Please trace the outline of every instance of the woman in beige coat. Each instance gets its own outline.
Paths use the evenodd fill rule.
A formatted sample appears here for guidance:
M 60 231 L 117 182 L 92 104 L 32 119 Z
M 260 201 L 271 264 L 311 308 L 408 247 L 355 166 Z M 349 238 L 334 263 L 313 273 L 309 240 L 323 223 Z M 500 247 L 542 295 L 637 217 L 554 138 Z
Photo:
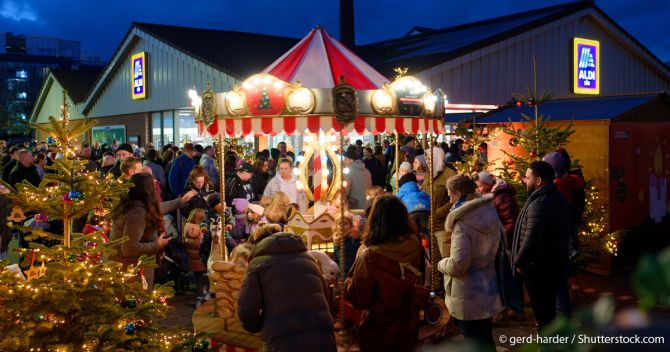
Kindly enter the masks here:
M 502 309 L 494 263 L 500 240 L 500 234 L 503 229 L 495 209 L 492 204 L 493 197 L 480 197 L 475 195 L 476 184 L 467 176 L 459 175 L 448 179 L 447 188 L 451 203 L 454 204 L 447 218 L 445 226 L 447 234 L 451 236 L 451 256 L 443 259 L 438 264 L 438 270 L 445 275 L 445 302 L 448 310 L 467 341 L 477 343 L 490 350 L 495 350 L 492 334 L 492 318 Z

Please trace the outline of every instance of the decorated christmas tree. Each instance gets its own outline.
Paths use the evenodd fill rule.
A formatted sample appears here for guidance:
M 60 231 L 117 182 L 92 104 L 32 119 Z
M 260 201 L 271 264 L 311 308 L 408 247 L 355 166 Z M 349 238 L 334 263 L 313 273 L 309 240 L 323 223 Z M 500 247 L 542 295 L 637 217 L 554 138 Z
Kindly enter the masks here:
M 55 160 L 38 187 L 25 182 L 17 184 L 9 195 L 15 206 L 10 218 L 10 225 L 23 233 L 30 247 L 18 249 L 24 259 L 18 264 L 0 263 L 0 351 L 46 350 L 72 351 L 127 350 L 206 350 L 207 342 L 189 332 L 167 333 L 155 323 L 168 312 L 167 299 L 172 296 L 172 287 L 157 285 L 151 293 L 143 289 L 141 277 L 143 270 L 156 266 L 154 257 L 142 256 L 137 264 L 122 270 L 121 264 L 105 260 L 126 238 L 109 242 L 102 230 L 91 224 L 85 225 L 86 235 L 72 232 L 72 222 L 90 218 L 91 212 L 103 217 L 127 191 L 128 186 L 111 178 L 101 180 L 97 172 L 87 173 L 82 161 L 76 160 L 74 139 L 93 124 L 85 119 L 81 124 L 71 123 L 68 118 L 68 108 L 65 95 L 60 119 L 51 117 L 49 126 L 42 129 L 54 137 L 56 142 L 51 149 L 63 157 Z M 50 232 L 45 229 L 49 223 L 52 229 L 58 229 L 57 222 L 63 222 L 63 231 Z M 56 245 L 48 246 L 36 242 L 40 238 L 55 241 Z M 20 225 L 27 215 L 32 218 L 32 226 Z
M 489 169 L 491 164 L 488 160 L 484 158 L 482 151 L 478 147 L 483 143 L 487 144 L 496 137 L 493 132 L 485 133 L 483 124 L 478 126 L 474 121 L 471 123 L 459 123 L 455 131 L 457 136 L 463 140 L 468 149 L 462 157 L 462 161 L 454 163 L 454 166 L 459 174 L 469 175 Z

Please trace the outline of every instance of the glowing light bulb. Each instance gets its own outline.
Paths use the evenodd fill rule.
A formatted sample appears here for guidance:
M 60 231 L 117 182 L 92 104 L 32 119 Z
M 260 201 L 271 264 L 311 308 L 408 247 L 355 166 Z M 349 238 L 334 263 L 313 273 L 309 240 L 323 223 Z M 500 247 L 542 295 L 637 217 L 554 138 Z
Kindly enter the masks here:
M 348 167 L 345 167 L 343 170 L 343 173 L 346 174 L 344 175 L 349 174 L 350 170 Z

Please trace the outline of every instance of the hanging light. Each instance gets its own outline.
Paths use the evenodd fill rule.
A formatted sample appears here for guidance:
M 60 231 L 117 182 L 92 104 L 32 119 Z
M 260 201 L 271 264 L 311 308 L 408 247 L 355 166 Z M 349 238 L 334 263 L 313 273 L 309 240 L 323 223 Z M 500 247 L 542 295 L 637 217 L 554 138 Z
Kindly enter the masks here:
M 293 174 L 297 176 L 299 176 L 301 172 L 299 168 L 293 168 Z
M 348 167 L 346 167 L 343 169 L 343 173 L 345 174 L 349 174 L 350 170 Z
M 437 101 L 437 97 L 429 91 L 424 94 L 424 95 L 422 99 L 423 107 L 423 114 L 426 116 L 430 116 L 434 115 Z
M 233 90 L 228 92 L 225 96 L 225 104 L 228 111 L 230 115 L 235 116 L 243 114 L 245 111 L 245 99 L 242 92 L 238 90 Z
M 289 88 L 286 94 L 286 105 L 288 110 L 292 113 L 306 114 L 310 113 L 314 110 L 316 101 L 315 95 L 310 89 L 298 86 Z
M 372 107 L 375 112 L 379 114 L 390 114 L 395 110 L 395 106 L 396 100 L 392 90 L 390 90 L 386 84 L 382 89 L 378 89 L 373 93 L 372 98 Z

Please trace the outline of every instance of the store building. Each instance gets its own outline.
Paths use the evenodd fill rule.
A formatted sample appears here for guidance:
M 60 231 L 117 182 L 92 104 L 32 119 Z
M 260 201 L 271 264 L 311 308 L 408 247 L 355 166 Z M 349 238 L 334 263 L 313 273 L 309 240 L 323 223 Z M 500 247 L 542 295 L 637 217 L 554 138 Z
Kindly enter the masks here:
M 297 43 L 297 39 L 257 34 L 139 23 L 133 23 L 110 62 L 93 82 L 82 81 L 75 84 L 76 88 L 87 92 L 83 100 L 71 102 L 72 120 L 85 117 L 96 120 L 97 124 L 86 139 L 92 142 L 111 143 L 114 138 L 143 145 L 150 141 L 159 147 L 169 143 L 181 144 L 185 141 L 206 142 L 198 135 L 193 112 L 187 93 L 189 89 L 204 90 L 209 82 L 215 91 L 223 91 L 231 89 L 233 85 L 266 66 Z M 48 115 L 57 115 L 62 104 L 62 90 L 65 86 L 46 83 L 40 93 L 41 104 L 36 104 L 31 117 L 34 122 L 41 124 L 48 122 Z M 41 141 L 47 138 L 38 133 L 37 139 Z M 61 99 L 47 99 L 59 95 Z M 56 73 L 53 80 L 60 82 Z

